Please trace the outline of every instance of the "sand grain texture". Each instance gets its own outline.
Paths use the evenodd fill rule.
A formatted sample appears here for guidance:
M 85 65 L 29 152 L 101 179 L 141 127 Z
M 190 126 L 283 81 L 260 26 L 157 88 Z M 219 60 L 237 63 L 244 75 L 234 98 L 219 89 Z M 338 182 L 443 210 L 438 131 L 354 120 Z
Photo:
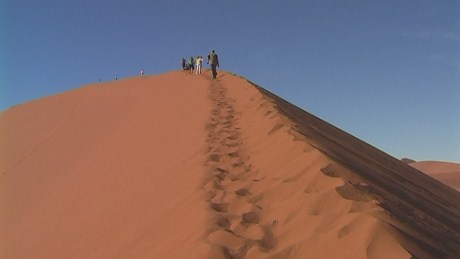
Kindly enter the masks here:
M 459 255 L 459 196 L 457 192 L 275 96 L 243 78 L 222 71 L 217 80 L 211 80 L 209 71 L 198 77 L 179 71 L 156 76 L 132 78 L 104 84 L 96 84 L 14 107 L 0 114 L 1 146 L 7 148 L 0 159 L 0 258 L 313 258 L 410 258 L 412 254 L 423 257 L 450 256 Z

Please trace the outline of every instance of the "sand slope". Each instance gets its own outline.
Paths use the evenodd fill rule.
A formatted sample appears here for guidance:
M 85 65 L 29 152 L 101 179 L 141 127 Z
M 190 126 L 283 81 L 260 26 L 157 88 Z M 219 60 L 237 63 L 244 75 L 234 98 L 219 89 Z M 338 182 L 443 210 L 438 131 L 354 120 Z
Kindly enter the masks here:
M 281 113 L 288 117 L 295 125 L 295 131 L 299 132 L 308 142 L 332 159 L 344 166 L 348 171 L 341 171 L 336 174 L 346 181 L 345 187 L 336 190 L 345 198 L 356 199 L 356 196 L 367 196 L 377 202 L 385 211 L 376 217 L 393 227 L 401 235 L 395 235 L 410 252 L 417 257 L 423 258 L 460 257 L 460 193 L 428 176 L 408 165 L 390 156 L 310 114 L 257 86 L 256 87 L 271 99 Z
M 0 159 L 0 258 L 311 258 L 410 258 L 410 253 L 420 256 L 458 256 L 459 232 L 459 196 L 457 192 L 285 102 L 242 78 L 222 72 L 217 80 L 211 80 L 208 71 L 201 77 L 179 71 L 161 75 L 127 79 L 109 83 L 91 85 L 72 91 L 24 104 L 0 113 L 0 145 L 6 148 Z
M 203 258 L 207 252 L 207 245 L 201 241 L 202 231 L 207 228 L 206 213 L 207 206 L 199 189 L 202 183 L 205 140 L 206 135 L 203 128 L 209 116 L 209 104 L 204 79 L 196 78 L 190 83 L 184 74 L 172 73 L 156 77 L 128 79 L 106 84 L 97 84 L 13 108 L 1 114 L 1 147 L 8 147 L 8 152 L 2 154 L 0 196 L 1 216 L 0 241 L 2 258 L 130 258 L 156 256 L 160 258 Z

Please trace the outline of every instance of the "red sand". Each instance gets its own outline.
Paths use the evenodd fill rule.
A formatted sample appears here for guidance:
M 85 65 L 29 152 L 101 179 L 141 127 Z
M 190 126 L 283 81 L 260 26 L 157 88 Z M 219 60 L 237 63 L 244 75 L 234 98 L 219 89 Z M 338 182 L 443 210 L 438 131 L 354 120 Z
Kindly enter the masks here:
M 445 184 L 459 191 L 460 191 L 460 164 L 456 163 L 435 161 L 421 161 L 419 162 L 411 163 L 410 165 L 419 170 L 427 174 Z
M 242 78 L 220 72 L 218 80 L 211 80 L 208 71 L 200 77 L 179 71 L 157 76 L 149 76 L 93 85 L 24 104 L 0 113 L 0 145 L 5 148 L 0 160 L 0 258 L 7 258 L 266 258 L 411 258 L 410 252 L 417 255 L 458 255 L 451 247 L 460 241 L 456 240 L 439 244 L 432 240 L 429 233 L 421 235 L 429 245 L 406 241 L 419 238 L 418 228 L 407 224 L 413 215 L 390 205 L 406 202 L 405 193 L 396 188 L 393 196 L 387 196 L 388 185 L 407 168 L 367 146 L 363 153 L 370 156 L 350 164 L 350 155 L 316 137 L 312 138 L 309 132 L 283 109 L 288 106 L 268 95 Z M 459 216 L 458 195 L 427 177 L 410 172 L 412 184 L 397 185 L 418 197 L 420 186 L 433 190 L 433 197 L 442 197 L 446 203 L 432 210 L 419 209 L 418 204 L 403 204 L 414 211 L 433 216 L 433 220 L 422 222 L 424 228 L 437 224 L 443 231 L 444 223 L 457 233 L 458 220 L 443 222 L 444 217 L 428 214 L 434 211 Z M 360 146 L 359 140 L 337 135 L 335 141 L 343 147 Z M 388 177 L 381 173 L 372 159 L 389 164 L 395 174 Z M 371 180 L 360 168 L 375 168 L 382 182 Z M 329 132 L 331 126 L 315 122 L 307 125 Z

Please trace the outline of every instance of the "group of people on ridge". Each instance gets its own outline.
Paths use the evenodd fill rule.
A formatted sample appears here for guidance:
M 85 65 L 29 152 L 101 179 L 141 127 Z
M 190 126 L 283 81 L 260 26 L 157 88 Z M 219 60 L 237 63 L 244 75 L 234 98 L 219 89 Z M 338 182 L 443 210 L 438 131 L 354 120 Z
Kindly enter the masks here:
M 187 61 L 183 57 L 181 61 L 182 69 L 185 70 L 190 70 L 190 74 L 193 74 L 194 70 L 195 70 L 196 75 L 201 74 L 202 70 L 203 61 L 203 57 L 198 55 L 195 59 L 192 55 Z M 207 62 L 211 67 L 211 68 L 213 79 L 215 79 L 217 75 L 217 67 L 219 67 L 219 62 L 218 57 L 214 50 L 212 50 L 210 54 L 207 57 Z
M 184 60 L 186 59 L 182 58 L 182 66 L 183 70 L 190 70 L 190 74 L 193 74 L 194 69 L 196 73 L 196 75 L 201 74 L 203 60 L 202 56 L 197 56 L 195 59 L 192 55 L 188 60 Z

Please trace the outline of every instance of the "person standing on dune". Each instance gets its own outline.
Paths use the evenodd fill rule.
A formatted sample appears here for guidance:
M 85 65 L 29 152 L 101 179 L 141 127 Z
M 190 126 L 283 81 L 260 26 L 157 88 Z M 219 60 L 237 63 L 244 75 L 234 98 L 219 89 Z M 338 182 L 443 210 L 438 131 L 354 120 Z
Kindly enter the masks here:
M 194 69 L 195 61 L 192 55 L 188 61 L 188 62 L 190 69 L 190 74 L 193 74 Z
M 203 59 L 202 56 L 198 56 L 196 60 L 196 75 L 197 75 L 201 74 L 202 68 Z
M 185 58 L 182 58 L 181 61 L 182 69 L 185 70 L 186 62 Z
M 215 79 L 217 75 L 217 67 L 219 67 L 219 62 L 217 54 L 216 55 L 214 48 L 208 56 L 208 60 L 207 63 L 210 64 L 212 72 L 213 79 Z

